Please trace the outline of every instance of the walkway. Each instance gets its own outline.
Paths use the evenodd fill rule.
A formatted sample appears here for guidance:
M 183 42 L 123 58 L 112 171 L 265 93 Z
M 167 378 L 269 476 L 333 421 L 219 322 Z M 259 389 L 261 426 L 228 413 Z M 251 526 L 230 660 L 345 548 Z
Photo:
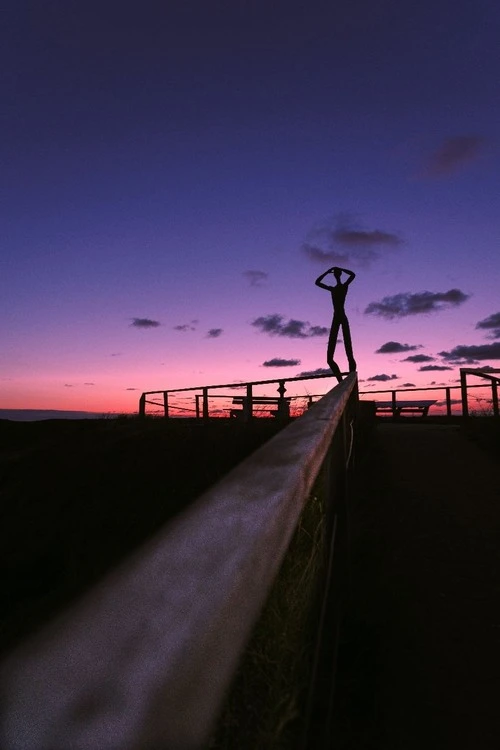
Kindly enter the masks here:
M 339 656 L 335 750 L 456 750 L 477 748 L 488 750 L 500 747 L 500 465 L 463 436 L 459 426 L 390 424 L 378 425 L 369 454 L 362 463 L 352 520 L 353 549 L 352 596 Z

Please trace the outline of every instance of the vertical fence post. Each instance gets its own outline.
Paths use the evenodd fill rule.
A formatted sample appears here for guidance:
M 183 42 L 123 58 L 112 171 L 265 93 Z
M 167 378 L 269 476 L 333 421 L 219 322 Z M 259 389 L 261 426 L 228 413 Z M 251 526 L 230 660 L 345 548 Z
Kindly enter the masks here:
M 448 386 L 446 389 L 446 399 L 447 417 L 451 417 L 451 390 Z
M 168 391 L 164 391 L 163 393 L 164 409 L 164 418 L 167 419 L 169 418 L 169 414 L 168 395 Z
M 468 407 L 467 396 L 467 392 L 466 371 L 462 369 L 460 371 L 461 390 L 462 406 L 462 415 L 465 419 L 469 416 Z
M 144 419 L 145 415 L 146 399 L 146 395 L 147 394 L 143 393 L 140 398 L 139 405 L 139 416 Z
M 497 388 L 498 384 L 496 380 L 492 380 L 491 384 L 492 390 L 492 401 L 493 411 L 494 417 L 499 417 L 499 409 L 498 392 Z
M 195 404 L 196 420 L 200 419 L 200 394 L 195 394 Z
M 252 384 L 248 383 L 246 387 L 246 400 L 244 401 L 243 412 L 243 417 L 244 421 L 250 421 L 253 417 L 253 397 Z
M 285 381 L 280 379 L 278 389 L 279 397 L 278 408 L 278 412 L 277 416 L 281 419 L 286 419 L 289 415 L 289 407 L 287 402 L 284 397 L 286 390 Z
M 392 411 L 393 419 L 396 419 L 396 413 L 397 415 L 396 406 L 396 392 L 394 389 L 392 392 Z
M 202 391 L 203 411 L 203 420 L 208 423 L 209 417 L 208 394 L 208 389 L 207 387 L 203 387 Z

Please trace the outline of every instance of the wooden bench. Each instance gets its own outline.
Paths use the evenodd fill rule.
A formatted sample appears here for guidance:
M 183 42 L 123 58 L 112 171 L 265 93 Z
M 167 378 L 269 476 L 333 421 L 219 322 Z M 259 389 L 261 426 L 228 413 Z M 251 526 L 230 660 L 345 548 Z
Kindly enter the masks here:
M 272 416 L 281 418 L 290 417 L 290 397 L 253 397 L 249 400 L 247 396 L 237 396 L 233 398 L 232 403 L 236 405 L 241 405 L 242 409 L 230 409 L 230 418 L 243 418 L 249 414 L 250 400 L 253 409 L 253 405 L 265 405 L 276 406 L 276 409 L 268 411 Z
M 402 400 L 395 403 L 391 401 L 379 401 L 375 402 L 376 408 L 376 414 L 381 414 L 388 413 L 392 414 L 395 418 L 399 418 L 404 413 L 415 413 L 419 414 L 423 417 L 427 417 L 430 406 L 436 403 L 436 400 Z

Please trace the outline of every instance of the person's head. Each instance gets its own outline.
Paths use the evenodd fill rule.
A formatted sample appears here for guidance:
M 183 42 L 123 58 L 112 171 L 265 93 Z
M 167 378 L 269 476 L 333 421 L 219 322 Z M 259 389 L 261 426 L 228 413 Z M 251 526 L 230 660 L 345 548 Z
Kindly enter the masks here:
M 339 268 L 335 268 L 333 272 L 334 276 L 338 283 L 339 282 L 340 282 L 342 272 Z

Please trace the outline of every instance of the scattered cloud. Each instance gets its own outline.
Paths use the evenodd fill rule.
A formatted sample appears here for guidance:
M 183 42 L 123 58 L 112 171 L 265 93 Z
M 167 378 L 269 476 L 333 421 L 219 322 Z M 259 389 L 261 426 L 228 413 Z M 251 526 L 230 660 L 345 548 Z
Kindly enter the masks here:
M 471 345 L 459 345 L 455 347 L 450 351 L 443 351 L 438 354 L 444 359 L 448 361 L 452 361 L 464 359 L 472 359 L 477 361 L 481 360 L 500 359 L 500 341 L 489 344 Z
M 207 333 L 207 338 L 218 338 L 223 333 L 223 329 L 221 328 L 211 328 Z
M 297 359 L 290 359 L 274 358 L 263 362 L 262 366 L 267 367 L 281 367 L 296 366 L 301 364 L 301 361 Z
M 173 326 L 173 329 L 180 332 L 195 331 L 196 329 L 195 325 L 191 323 L 186 323 L 184 324 L 180 324 Z
M 130 326 L 143 329 L 150 328 L 154 328 L 158 327 L 162 324 L 158 321 L 147 318 L 133 318 Z
M 122 356 L 122 353 L 120 352 L 116 353 L 111 353 L 110 355 L 111 357 L 115 357 Z
M 292 338 L 306 338 L 311 337 L 328 335 L 329 329 L 321 326 L 311 326 L 309 322 L 294 319 L 284 320 L 283 316 L 278 314 L 270 314 L 265 316 L 261 316 L 252 321 L 250 324 L 262 332 L 274 335 Z
M 365 310 L 365 314 L 372 314 L 389 319 L 406 316 L 440 311 L 449 307 L 455 307 L 466 301 L 471 296 L 458 289 L 451 289 L 446 292 L 437 292 L 437 293 L 426 291 L 418 293 L 400 293 L 393 296 L 384 297 L 380 302 L 371 302 Z
M 385 249 L 393 249 L 402 245 L 403 241 L 397 234 L 379 229 L 367 230 L 355 225 L 352 215 L 342 214 L 332 221 L 328 222 L 309 233 L 301 248 L 302 252 L 311 260 L 323 264 L 336 264 L 341 265 L 353 262 L 358 265 L 365 266 L 378 259 Z
M 484 139 L 476 135 L 460 135 L 446 138 L 434 152 L 430 157 L 426 166 L 425 173 L 427 176 L 436 177 L 446 176 L 459 170 L 462 166 L 478 157 L 484 144 Z
M 246 278 L 251 286 L 261 286 L 268 278 L 268 273 L 264 272 L 260 270 L 248 270 L 244 271 L 242 275 Z
M 435 360 L 435 358 L 427 355 L 422 354 L 418 354 L 416 355 L 412 355 L 407 357 L 400 361 L 408 361 L 413 363 L 417 363 L 430 362 Z
M 75 386 L 72 384 L 65 383 L 64 386 L 64 387 L 68 388 L 72 388 Z
M 476 329 L 485 329 L 491 331 L 490 338 L 500 338 L 500 312 L 491 315 L 476 324 Z
M 124 390 L 128 391 L 137 391 L 138 389 L 133 387 L 129 387 Z
M 86 382 L 85 381 L 84 386 L 93 386 L 96 384 L 93 382 Z
M 442 365 L 425 365 L 421 367 L 420 366 L 419 371 L 424 372 L 437 371 L 441 371 L 452 370 L 453 368 L 448 366 Z
M 298 373 L 296 377 L 307 377 L 319 375 L 333 375 L 331 368 L 316 368 L 318 369 L 307 371 L 303 371 Z
M 461 367 L 475 365 L 479 364 L 479 361 L 475 359 L 468 357 L 469 358 L 465 358 L 454 360 L 447 360 L 449 363 L 455 365 L 453 366 Z
M 404 344 L 397 342 L 393 341 L 389 341 L 382 345 L 375 353 L 403 353 L 409 351 L 413 351 L 419 348 L 422 348 L 422 345 L 414 345 Z
M 378 374 L 367 378 L 367 381 L 382 382 L 398 379 L 400 377 L 395 374 L 390 375 L 386 374 Z
M 408 383 L 403 383 L 403 387 L 416 387 L 414 383 L 406 382 Z

